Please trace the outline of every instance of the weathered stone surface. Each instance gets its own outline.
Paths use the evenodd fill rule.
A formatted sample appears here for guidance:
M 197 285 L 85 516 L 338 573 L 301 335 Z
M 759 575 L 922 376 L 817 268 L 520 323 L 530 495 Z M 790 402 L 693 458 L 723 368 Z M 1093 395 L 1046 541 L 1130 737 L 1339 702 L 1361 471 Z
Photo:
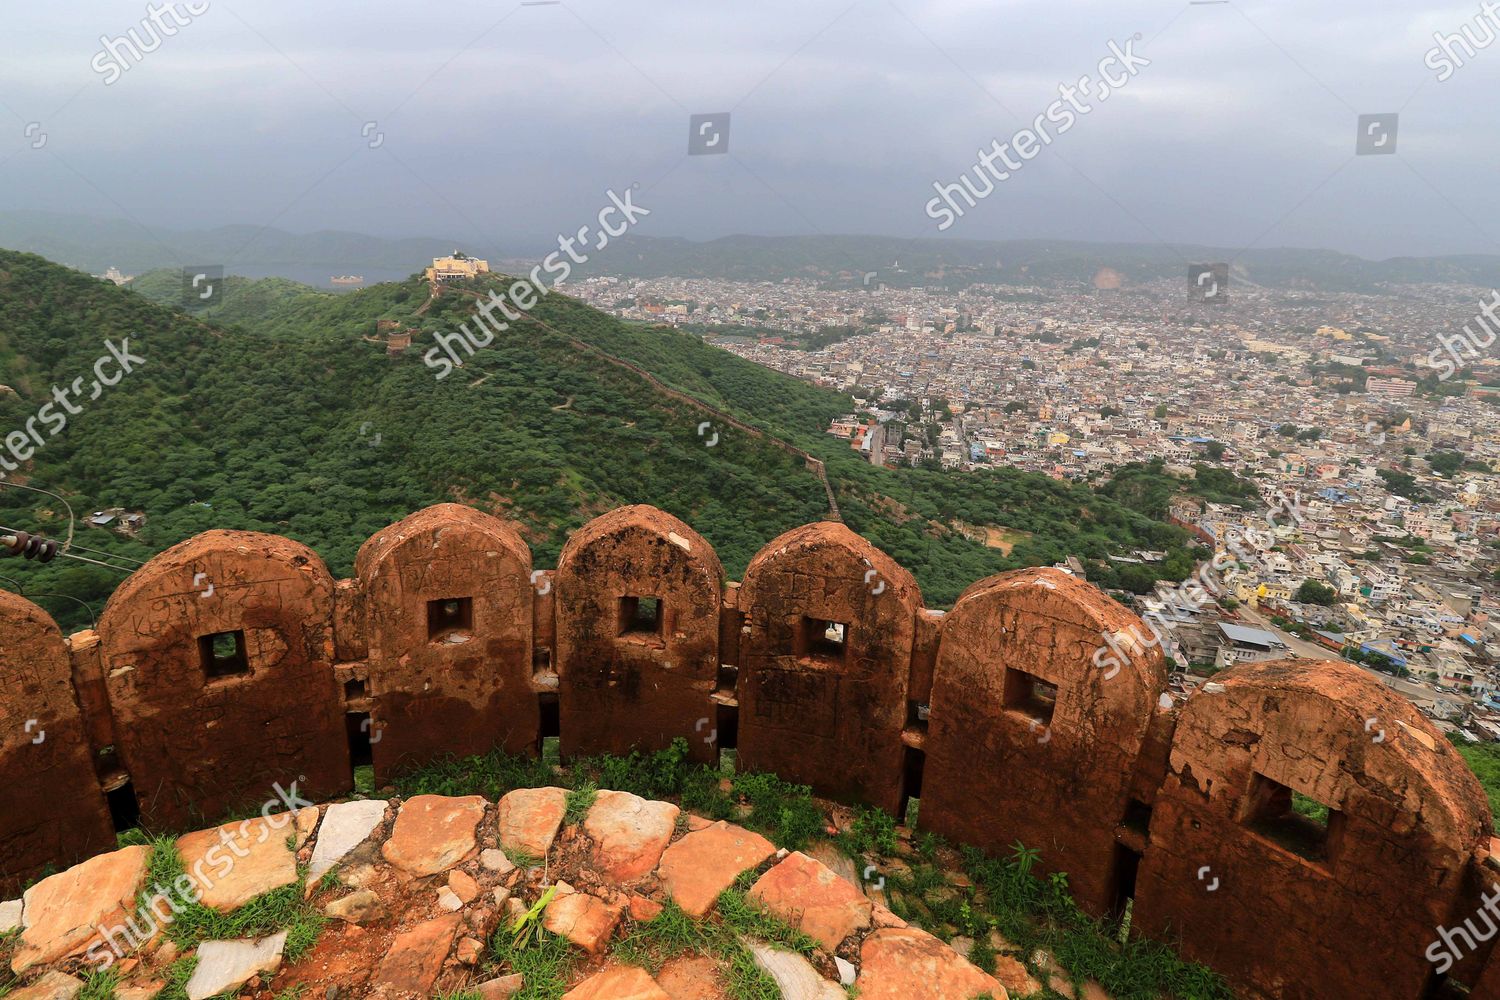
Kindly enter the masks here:
M 19 899 L 0 902 L 0 934 L 4 934 L 20 927 L 22 922 L 23 901 Z
M 123 985 L 117 987 L 115 991 L 114 1000 L 155 1000 L 165 988 L 165 980 L 156 980 L 147 983 Z
M 455 870 L 449 873 L 448 887 L 463 903 L 467 904 L 477 898 L 479 894 L 479 886 L 472 876 L 460 870 Z
M 451 797 L 420 795 L 407 800 L 402 804 L 390 837 L 382 847 L 382 854 L 389 863 L 410 873 L 421 876 L 437 874 L 454 867 L 477 847 L 476 830 L 484 815 L 486 803 L 480 796 Z
M 318 812 L 315 808 L 226 824 L 216 828 L 190 833 L 178 839 L 177 846 L 185 871 L 194 877 L 204 905 L 222 912 L 231 912 L 257 896 L 297 881 L 296 852 L 305 840 L 310 821 L 316 823 Z
M 1022 962 L 1015 958 L 1007 955 L 998 955 L 995 961 L 995 977 L 1005 988 L 1009 995 L 1017 1000 L 1028 997 L 1042 990 L 1044 986 L 1033 977 Z
M 74 686 L 68 648 L 55 623 L 40 606 L 0 589 L 0 720 L 0 773 L 6 777 L 0 784 L 0 895 L 14 895 L 49 864 L 64 864 L 115 845 L 109 811 L 99 787 Z
M 187 1000 L 203 1000 L 224 993 L 232 993 L 260 973 L 274 973 L 281 966 L 287 933 L 283 931 L 265 938 L 227 941 L 205 941 L 197 947 L 198 962 L 186 986 Z
M 861 950 L 861 970 L 856 982 L 861 1000 L 906 1000 L 918 996 L 935 1000 L 969 1000 L 986 992 L 997 1000 L 1005 1000 L 1007 995 L 1004 987 L 930 934 L 914 928 L 878 930 L 865 938 Z
M 1143 621 L 1089 584 L 1057 569 L 1025 569 L 988 578 L 968 588 L 944 620 L 934 677 L 920 812 L 922 828 L 1000 856 L 1017 842 L 1040 847 L 1039 873 L 1066 871 L 1071 892 L 1089 911 L 1101 916 L 1115 906 L 1115 828 L 1123 821 L 1132 783 L 1167 678 L 1162 653 Z M 1031 699 L 1031 677 L 1055 687 L 1055 700 Z
M 902 795 L 903 730 L 908 714 L 908 692 L 916 614 L 923 604 L 920 592 L 910 573 L 842 523 L 825 522 L 797 528 L 771 541 L 749 563 L 738 598 L 747 631 L 740 643 L 738 761 L 742 770 L 773 773 L 835 799 L 865 802 L 897 813 Z M 829 622 L 845 626 L 842 645 L 826 639 Z
M 618 883 L 624 883 L 646 875 L 655 869 L 674 831 L 679 808 L 669 803 L 648 801 L 630 793 L 613 791 L 600 791 L 583 824 L 585 831 L 594 842 L 594 859 L 602 875 Z
M 775 846 L 766 838 L 737 826 L 721 821 L 700 831 L 688 834 L 668 847 L 661 857 L 658 874 L 674 901 L 685 911 L 699 919 L 712 908 L 720 893 L 729 887 L 742 872 L 756 867 L 776 852 Z
M 463 937 L 459 941 L 454 950 L 455 959 L 461 964 L 471 966 L 477 963 L 483 952 L 483 943 L 472 937 Z
M 381 961 L 372 981 L 376 984 L 383 984 L 393 989 L 417 992 L 426 996 L 431 994 L 432 987 L 441 971 L 462 920 L 460 914 L 448 914 L 417 925 L 397 936 Z
M 481 851 L 479 860 L 481 865 L 486 869 L 497 874 L 504 875 L 514 870 L 514 865 L 502 850 L 491 848 Z
M 362 925 L 374 923 L 387 918 L 387 910 L 377 895 L 371 891 L 362 889 L 328 903 L 324 910 L 327 916 L 353 924 Z
M 757 965 L 775 981 L 784 1000 L 848 1000 L 845 991 L 837 985 L 822 978 L 808 961 L 796 953 L 774 949 L 759 942 L 745 941 L 746 945 L 750 950 Z
M 327 807 L 320 826 L 309 867 L 309 881 L 316 881 L 338 864 L 363 842 L 384 820 L 388 804 L 382 800 L 364 800 L 332 804 Z
M 116 589 L 99 620 L 100 651 L 118 751 L 140 795 L 143 824 L 156 829 L 192 829 L 199 816 L 217 816 L 276 797 L 275 786 L 298 782 L 300 795 L 313 802 L 337 798 L 352 787 L 342 693 L 334 677 L 332 619 L 334 583 L 321 559 L 307 546 L 283 537 L 244 531 L 209 531 L 161 552 Z M 217 635 L 239 636 L 244 661 L 214 659 L 212 638 Z
M 562 788 L 546 787 L 510 791 L 498 803 L 498 838 L 502 851 L 543 859 L 547 857 L 566 812 L 567 790 Z
M 557 634 L 556 639 L 563 755 L 568 756 L 664 749 L 702 718 L 702 731 L 688 742 L 694 759 L 706 763 L 716 759 L 717 743 L 709 739 L 717 712 L 709 699 L 715 688 L 719 663 L 719 637 L 723 570 L 711 546 L 683 521 L 654 507 L 636 505 L 607 512 L 573 534 L 561 554 L 555 577 Z M 657 616 L 623 616 L 653 598 L 659 602 Z
M 1290 995 L 1418 997 L 1432 977 L 1433 965 L 1424 954 L 1440 928 L 1480 908 L 1464 885 L 1475 851 L 1487 843 L 1491 824 L 1485 794 L 1462 758 L 1412 704 L 1364 671 L 1347 663 L 1300 659 L 1236 665 L 1187 701 L 1172 740 L 1169 771 L 1154 802 L 1149 847 L 1140 866 L 1133 919 L 1144 934 L 1180 941 L 1184 956 L 1209 963 L 1231 980 Z M 1291 792 L 1303 794 L 1333 809 L 1324 833 L 1289 814 Z M 1428 735 L 1432 744 L 1414 738 L 1408 729 Z
M 372 714 L 382 738 L 372 746 L 376 779 L 384 782 L 400 768 L 416 767 L 442 755 L 464 756 L 489 752 L 498 740 L 508 753 L 525 753 L 537 740 L 539 717 L 531 684 L 533 669 L 533 596 L 531 552 L 514 525 L 470 507 L 445 502 L 419 511 L 384 529 L 363 544 L 356 559 L 355 573 L 363 592 Z M 452 626 L 434 612 L 435 602 L 466 601 Z
M 656 978 L 658 984 L 671 1000 L 729 1000 L 729 996 L 724 989 L 718 961 L 704 956 L 683 956 L 666 962 Z
M 596 974 L 563 996 L 563 1000 L 671 1000 L 645 970 L 630 966 L 619 966 Z
M 489 980 L 478 985 L 477 990 L 483 1000 L 507 1000 L 522 990 L 525 986 L 524 977 L 520 974 L 511 974 Z
M 549 932 L 564 937 L 576 946 L 592 954 L 603 954 L 625 909 L 622 905 L 607 903 L 587 893 L 575 892 L 560 892 L 546 908 L 543 918 L 543 925 Z
M 748 898 L 782 920 L 816 940 L 830 952 L 835 951 L 839 943 L 855 931 L 870 927 L 873 905 L 858 889 L 834 875 L 827 867 L 799 852 L 794 852 L 762 876 L 749 891 Z
M 74 1000 L 83 988 L 84 982 L 72 976 L 58 971 L 49 971 L 43 975 L 34 983 L 6 994 L 7 1000 Z
M 33 886 L 24 895 L 23 921 L 25 928 L 18 941 L 12 964 L 15 973 L 85 951 L 103 929 L 121 926 L 135 910 L 137 896 L 143 886 L 151 851 L 147 846 L 134 846 L 90 859 Z

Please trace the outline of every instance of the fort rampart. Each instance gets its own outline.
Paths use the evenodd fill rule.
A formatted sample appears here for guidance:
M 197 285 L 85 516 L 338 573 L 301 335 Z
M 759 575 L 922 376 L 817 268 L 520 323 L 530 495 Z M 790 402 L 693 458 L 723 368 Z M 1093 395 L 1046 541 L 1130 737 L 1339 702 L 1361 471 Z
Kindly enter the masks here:
M 1168 696 L 1161 653 L 1131 640 L 1149 633 L 1136 616 L 1088 584 L 1053 569 L 1017 571 L 974 583 L 947 613 L 927 610 L 913 576 L 842 523 L 808 524 L 768 543 L 733 584 L 709 544 L 681 520 L 651 507 L 626 507 L 599 517 L 570 539 L 555 570 L 538 570 L 514 525 L 467 507 L 444 503 L 385 528 L 361 547 L 353 580 L 334 580 L 314 551 L 280 536 L 212 530 L 161 553 L 118 588 L 94 629 L 65 637 L 42 608 L 0 590 L 0 899 L 50 865 L 61 869 L 113 846 L 116 825 L 137 819 L 158 830 L 189 830 L 261 800 L 271 785 L 297 779 L 303 796 L 322 801 L 351 791 L 355 765 L 373 763 L 378 781 L 447 754 L 537 751 L 542 737 L 559 736 L 564 755 L 660 749 L 683 737 L 705 763 L 734 747 L 740 768 L 771 771 L 829 797 L 901 813 L 919 798 L 918 827 L 999 854 L 1019 842 L 1038 851 L 1041 872 L 1066 872 L 1079 905 L 1098 916 L 1119 915 L 1131 901 L 1133 927 L 1218 970 L 1248 995 L 1300 1000 L 1364 996 L 1416 1000 L 1438 985 L 1440 969 L 1482 998 L 1500 998 L 1500 956 L 1479 933 L 1458 938 L 1449 963 L 1433 958 L 1440 929 L 1476 925 L 1500 883 L 1486 795 L 1461 758 L 1411 704 L 1353 665 L 1302 660 L 1242 665 L 1221 674 L 1183 705 Z M 1294 800 L 1326 808 L 1326 823 L 1293 809 Z M 1097 656 L 1106 635 L 1132 654 Z

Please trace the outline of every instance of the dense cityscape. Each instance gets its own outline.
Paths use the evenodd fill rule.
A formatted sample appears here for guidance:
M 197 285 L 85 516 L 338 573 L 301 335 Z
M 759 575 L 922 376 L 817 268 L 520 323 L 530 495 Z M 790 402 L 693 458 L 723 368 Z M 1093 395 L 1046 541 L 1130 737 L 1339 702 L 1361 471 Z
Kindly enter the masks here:
M 1163 583 L 1141 602 L 1188 689 L 1214 670 L 1242 660 L 1343 655 L 1374 668 L 1443 726 L 1465 729 L 1474 739 L 1500 739 L 1500 597 L 1500 356 L 1485 351 L 1484 289 L 1446 285 L 1399 285 L 1373 295 L 1236 288 L 1228 304 L 1191 303 L 1181 286 L 1160 282 L 1129 290 L 1106 268 L 1089 288 L 975 285 L 959 290 L 870 286 L 838 289 L 798 280 L 753 283 L 689 279 L 592 279 L 573 291 L 626 320 L 677 325 L 759 364 L 852 394 L 856 409 L 827 428 L 876 464 L 939 467 L 974 473 L 1004 465 L 1061 478 L 1101 482 L 1125 466 L 1142 465 L 1176 479 L 1249 480 L 1262 500 L 1176 499 L 1166 513 L 1216 552 L 1235 555 L 1220 601 L 1195 602 Z M 1293 512 L 1267 525 L 1266 497 Z M 1116 561 L 1160 559 L 1160 553 L 1136 552 Z M 1005 532 L 989 532 L 990 544 L 1007 545 Z

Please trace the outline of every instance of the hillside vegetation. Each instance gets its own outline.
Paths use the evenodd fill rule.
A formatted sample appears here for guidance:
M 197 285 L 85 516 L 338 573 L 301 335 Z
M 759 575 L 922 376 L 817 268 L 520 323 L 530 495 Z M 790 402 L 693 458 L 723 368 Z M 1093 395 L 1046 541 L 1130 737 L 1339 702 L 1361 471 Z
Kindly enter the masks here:
M 599 513 L 623 503 L 649 502 L 680 516 L 707 537 L 736 577 L 757 549 L 783 530 L 827 516 L 824 489 L 802 460 L 763 437 L 718 424 L 700 435 L 705 413 L 574 342 L 632 361 L 668 385 L 824 459 L 845 520 L 916 573 L 930 605 L 949 604 L 968 583 L 999 570 L 1077 555 L 1095 561 L 1090 577 L 1116 583 L 1102 558 L 1133 547 L 1167 549 L 1175 571 L 1186 565 L 1185 534 L 1079 485 L 1003 470 L 976 475 L 875 469 L 822 430 L 851 404 L 847 397 L 769 371 L 673 330 L 627 326 L 559 294 L 550 294 L 514 329 L 442 381 L 420 360 L 434 331 L 467 322 L 479 287 L 449 290 L 433 302 L 417 278 L 338 295 L 281 282 L 262 288 L 249 282 L 213 316 L 189 315 L 176 307 L 181 289 L 170 282 L 142 283 L 171 306 L 26 254 L 0 252 L 0 385 L 0 434 L 22 428 L 58 387 L 88 375 L 106 340 L 123 341 L 147 363 L 70 419 L 14 480 L 64 494 L 80 516 L 105 506 L 144 511 L 149 522 L 137 540 L 79 526 L 79 543 L 143 559 L 208 527 L 242 528 L 282 533 L 313 546 L 337 574 L 349 574 L 357 547 L 373 532 L 425 505 L 446 500 L 467 502 L 517 521 L 542 566 L 553 565 L 567 534 Z M 0 564 L 0 587 L 22 587 L 69 628 L 88 623 L 78 599 L 98 611 L 121 575 L 63 559 L 45 566 L 13 559 Z M 34 493 L 0 487 L 0 524 L 64 537 L 68 518 L 59 502 Z M 966 539 L 954 524 L 1000 524 L 1030 534 L 1009 557 Z M 391 360 L 374 335 L 382 318 L 420 331 L 408 355 Z

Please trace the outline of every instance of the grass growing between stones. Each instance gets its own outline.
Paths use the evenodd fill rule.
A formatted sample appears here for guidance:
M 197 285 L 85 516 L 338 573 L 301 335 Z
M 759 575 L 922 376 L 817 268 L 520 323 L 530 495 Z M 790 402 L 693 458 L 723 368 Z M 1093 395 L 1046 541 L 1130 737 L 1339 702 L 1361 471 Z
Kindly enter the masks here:
M 968 958 L 981 969 L 992 974 L 1000 957 L 990 937 L 994 932 L 1019 951 L 1018 955 L 1038 981 L 1046 982 L 1045 970 L 1032 961 L 1039 950 L 1051 953 L 1060 969 L 1053 974 L 1080 987 L 1085 980 L 1096 980 L 1115 1000 L 1232 1000 L 1233 993 L 1218 975 L 1203 966 L 1183 961 L 1168 946 L 1129 936 L 1127 928 L 1086 915 L 1069 895 L 1067 875 L 1056 873 L 1041 879 L 1033 872 L 1039 854 L 1018 844 L 1010 858 L 994 859 L 968 847 L 956 852 L 965 878 L 955 881 L 938 862 L 951 849 L 932 834 L 918 834 L 913 850 L 867 852 L 889 862 L 882 866 L 892 910 L 899 916 L 947 941 L 962 936 L 974 942 Z M 869 842 L 856 825 L 841 843 L 846 847 Z M 1049 988 L 1041 996 L 1052 998 L 1062 995 Z
M 139 901 L 139 915 L 157 914 L 165 925 L 165 932 L 181 948 L 193 947 L 201 941 L 265 936 L 287 930 L 284 952 L 285 961 L 294 962 L 312 948 L 327 922 L 326 918 L 303 897 L 305 872 L 299 871 L 298 881 L 255 897 L 231 913 L 221 913 L 194 900 L 195 887 L 185 870 L 174 840 L 161 838 L 153 842 L 146 882 Z
M 179 958 L 168 967 L 164 977 L 165 985 L 155 1000 L 187 1000 L 186 986 L 196 970 L 198 959 L 195 954 Z
M 559 1000 L 568 990 L 568 983 L 578 956 L 565 939 L 539 929 L 535 937 L 518 944 L 515 932 L 507 921 L 493 934 L 490 946 L 491 971 L 521 973 L 525 986 L 510 1000 Z
M 76 1000 L 112 1000 L 123 976 L 116 968 L 101 970 L 91 970 L 85 974 L 83 987 L 76 996 Z
M 753 939 L 807 956 L 816 948 L 816 942 L 749 904 L 742 886 L 723 891 L 718 900 L 717 909 L 699 922 L 673 904 L 668 904 L 656 919 L 639 925 L 614 948 L 613 956 L 626 963 L 643 967 L 655 977 L 667 962 L 682 955 L 703 955 L 719 959 L 723 963 L 726 993 L 734 1000 L 780 1000 L 781 994 L 773 979 L 758 967 L 744 940 Z
M 0 933 L 0 998 L 5 996 L 13 990 L 19 981 L 13 974 L 11 970 L 11 964 L 21 933 L 21 929 L 17 928 L 11 931 Z

